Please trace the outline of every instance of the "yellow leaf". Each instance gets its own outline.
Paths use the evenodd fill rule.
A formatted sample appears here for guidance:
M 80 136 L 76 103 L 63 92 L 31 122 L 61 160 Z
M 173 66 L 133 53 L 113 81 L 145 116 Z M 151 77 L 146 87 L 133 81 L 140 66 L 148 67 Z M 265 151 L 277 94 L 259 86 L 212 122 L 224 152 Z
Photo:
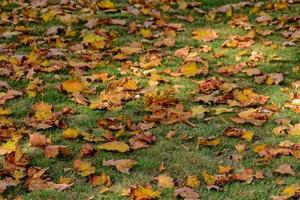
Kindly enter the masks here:
M 99 2 L 98 5 L 101 9 L 106 9 L 104 10 L 109 9 L 115 9 L 115 5 L 112 1 L 108 0 L 103 0 Z
M 193 118 L 194 117 L 203 118 L 205 116 L 205 112 L 208 112 L 209 110 L 203 106 L 194 106 L 190 109 L 192 113 Z
M 197 177 L 196 175 L 189 175 L 187 178 L 185 185 L 192 188 L 198 188 L 200 186 L 200 182 Z
M 254 152 L 258 153 L 265 150 L 266 149 L 266 145 L 264 144 L 258 144 L 260 145 L 256 145 L 253 149 Z
M 216 181 L 216 177 L 210 174 L 206 171 L 202 173 L 202 174 L 207 185 L 214 185 Z
M 45 12 L 42 16 L 42 19 L 46 22 L 51 21 L 56 15 L 56 11 L 52 10 L 48 11 L 46 14 Z
M 206 42 L 212 41 L 218 38 L 218 34 L 214 30 L 205 28 L 199 28 L 201 29 L 196 29 L 196 30 L 192 32 L 193 36 L 193 38 L 201 41 Z
M 39 102 L 41 103 L 36 104 L 35 109 L 35 118 L 40 121 L 44 121 L 49 119 L 52 118 L 53 113 L 52 112 L 52 105 L 48 104 L 44 102 Z
M 83 44 L 87 45 L 91 45 L 93 47 L 97 49 L 101 49 L 104 48 L 106 43 L 105 42 L 105 38 L 101 36 L 97 35 L 93 33 L 88 33 L 88 34 L 84 36 L 83 40 Z
M 129 195 L 129 199 L 132 200 L 150 200 L 154 199 L 159 198 L 161 193 L 159 191 L 155 191 L 150 187 L 152 186 L 147 185 L 145 186 L 141 186 L 137 188 L 133 189 Z
M 254 133 L 250 131 L 246 131 L 242 136 L 242 138 L 249 142 L 251 141 L 254 135 Z
M 2 143 L 0 147 L 0 155 L 4 155 L 10 153 L 14 151 L 16 151 L 16 146 L 17 148 L 16 141 L 8 140 L 10 141 L 5 142 L 7 143 Z
M 28 62 L 33 63 L 37 61 L 35 60 L 37 60 L 39 56 L 37 52 L 33 51 L 31 51 L 28 55 Z
M 150 29 L 141 29 L 139 33 L 145 38 L 149 38 L 152 37 L 152 33 Z
M 76 139 L 79 135 L 79 131 L 77 129 L 73 128 L 69 128 L 63 131 L 63 137 L 66 139 Z
M 158 186 L 165 188 L 170 188 L 174 187 L 174 185 L 173 178 L 167 175 L 160 175 L 154 179 L 158 181 Z
M 199 71 L 195 62 L 189 62 L 187 63 L 182 66 L 181 67 L 182 73 L 187 77 L 191 77 L 196 75 L 200 72 Z
M 130 79 L 128 80 L 127 80 L 123 86 L 126 88 L 124 89 L 131 90 L 137 90 L 137 86 L 138 82 L 136 80 Z
M 292 185 L 287 187 L 282 191 L 282 195 L 289 198 L 295 196 L 296 194 L 296 192 L 300 191 L 300 186 L 296 185 Z
M 70 79 L 72 80 L 68 80 L 64 82 L 63 81 L 62 88 L 66 91 L 71 93 L 75 93 L 82 92 L 85 88 L 86 90 L 86 85 L 79 79 Z
M 198 138 L 198 144 L 205 146 L 213 147 L 219 145 L 221 141 L 221 139 L 219 138 Z
M 25 176 L 24 171 L 21 169 L 15 169 L 13 172 L 12 176 L 18 181 Z
M 0 115 L 10 115 L 11 113 L 11 109 L 7 108 L 0 108 Z
M 129 146 L 125 143 L 121 141 L 112 141 L 114 142 L 109 142 L 98 146 L 99 149 L 101 149 L 109 151 L 114 151 L 125 152 L 129 151 Z
M 213 108 L 214 112 L 215 115 L 219 115 L 223 113 L 231 112 L 234 110 L 232 108 L 222 107 L 215 107 L 217 108 Z
M 135 160 L 127 159 L 121 159 L 123 160 L 119 160 L 119 161 L 116 165 L 116 169 L 121 172 L 124 173 L 128 173 L 128 172 L 137 162 Z
M 74 161 L 74 168 L 77 172 L 79 175 L 84 176 L 82 177 L 88 176 L 94 173 L 95 173 L 95 168 L 90 162 L 86 161 L 82 161 L 78 159 Z

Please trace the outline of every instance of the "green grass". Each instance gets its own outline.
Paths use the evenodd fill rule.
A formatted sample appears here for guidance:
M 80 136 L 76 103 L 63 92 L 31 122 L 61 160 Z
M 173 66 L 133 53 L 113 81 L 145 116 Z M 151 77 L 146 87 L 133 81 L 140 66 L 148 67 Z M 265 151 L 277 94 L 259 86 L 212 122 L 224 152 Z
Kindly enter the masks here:
M 272 159 L 268 164 L 263 164 L 258 161 L 259 156 L 251 150 L 255 145 L 261 143 L 271 145 L 276 145 L 285 140 L 299 142 L 299 137 L 291 136 L 276 137 L 272 132 L 273 127 L 279 126 L 274 121 L 279 118 L 290 118 L 294 125 L 300 119 L 300 115 L 288 109 L 283 109 L 285 103 L 289 100 L 289 92 L 300 90 L 292 89 L 290 83 L 300 79 L 300 74 L 291 72 L 295 66 L 299 66 L 300 60 L 299 39 L 295 46 L 275 48 L 263 45 L 262 41 L 256 38 L 255 44 L 246 50 L 249 54 L 243 56 L 241 61 L 235 61 L 236 54 L 245 49 L 230 48 L 226 49 L 221 47 L 230 35 L 236 34 L 243 35 L 248 32 L 240 28 L 231 28 L 227 22 L 231 19 L 225 14 L 218 13 L 215 21 L 207 22 L 204 15 L 196 12 L 191 8 L 183 10 L 178 10 L 174 2 L 171 7 L 176 10 L 178 15 L 184 16 L 190 14 L 196 19 L 191 23 L 175 18 L 174 13 L 168 12 L 162 14 L 170 23 L 183 23 L 185 30 L 176 34 L 176 43 L 174 47 L 155 48 L 160 53 L 165 53 L 161 64 L 155 68 L 159 73 L 166 69 L 177 70 L 184 63 L 183 59 L 174 56 L 174 50 L 187 46 L 195 51 L 203 45 L 207 45 L 213 49 L 207 53 L 200 53 L 200 57 L 209 62 L 209 72 L 208 76 L 198 75 L 191 78 L 177 77 L 161 74 L 168 81 L 159 83 L 159 90 L 170 89 L 177 85 L 183 86 L 174 96 L 184 105 L 186 110 L 193 106 L 205 104 L 192 102 L 197 93 L 197 85 L 195 81 L 203 80 L 213 76 L 220 77 L 229 82 L 234 82 L 243 87 L 250 87 L 259 93 L 269 96 L 270 100 L 268 104 L 275 103 L 281 108 L 268 122 L 259 127 L 248 125 L 236 125 L 229 119 L 236 113 L 227 113 L 216 116 L 209 112 L 205 117 L 212 117 L 209 121 L 199 118 L 194 118 L 190 120 L 197 127 L 193 128 L 185 123 L 179 123 L 172 125 L 166 125 L 159 123 L 151 131 L 156 137 L 156 142 L 148 147 L 127 153 L 115 153 L 97 150 L 96 155 L 83 159 L 90 161 L 96 168 L 97 173 L 104 172 L 112 178 L 111 192 L 100 194 L 100 187 L 92 187 L 87 178 L 79 177 L 73 168 L 73 161 L 78 158 L 81 145 L 87 143 L 81 137 L 74 140 L 65 140 L 62 135 L 63 129 L 53 128 L 38 131 L 50 139 L 54 145 L 66 145 L 70 149 L 71 155 L 67 157 L 60 156 L 54 159 L 45 159 L 42 149 L 31 148 L 26 135 L 21 141 L 23 151 L 30 157 L 30 165 L 42 168 L 49 168 L 45 174 L 53 181 L 58 183 L 61 176 L 68 177 L 74 179 L 74 185 L 69 189 L 61 192 L 48 190 L 29 192 L 23 184 L 8 188 L 2 195 L 10 199 L 20 195 L 24 200 L 35 199 L 87 199 L 92 196 L 96 199 L 126 199 L 120 192 L 134 185 L 151 184 L 154 188 L 162 192 L 161 199 L 174 199 L 174 189 L 164 189 L 154 185 L 153 178 L 160 174 L 157 170 L 163 161 L 167 169 L 163 172 L 174 178 L 180 187 L 188 175 L 197 175 L 202 184 L 195 191 L 199 192 L 201 199 L 213 200 L 218 199 L 247 199 L 252 200 L 269 199 L 273 195 L 279 195 L 284 187 L 299 182 L 300 175 L 299 171 L 300 161 L 290 156 L 284 156 Z M 66 106 L 70 106 L 75 112 L 73 116 L 63 118 L 68 126 L 97 135 L 102 133 L 97 127 L 97 120 L 110 117 L 124 116 L 131 119 L 135 122 L 141 122 L 145 115 L 150 114 L 145 110 L 143 98 L 130 100 L 125 102 L 122 109 L 117 111 L 99 110 L 93 110 L 86 106 L 77 104 L 71 99 L 71 95 L 59 90 L 58 86 L 64 81 L 73 78 L 74 74 L 91 75 L 96 73 L 105 72 L 119 80 L 129 76 L 139 80 L 139 89 L 148 89 L 149 76 L 135 74 L 131 71 L 125 75 L 120 72 L 123 61 L 114 61 L 111 57 L 113 49 L 135 41 L 143 41 L 144 49 L 142 54 L 129 56 L 130 60 L 138 67 L 139 57 L 148 51 L 159 38 L 145 41 L 138 33 L 129 34 L 127 27 L 112 25 L 98 25 L 95 29 L 105 29 L 108 34 L 115 32 L 118 36 L 110 45 L 108 49 L 93 51 L 90 56 L 96 56 L 102 53 L 108 53 L 99 59 L 99 66 L 93 69 L 85 69 L 81 71 L 76 71 L 70 67 L 52 73 L 38 72 L 32 76 L 43 80 L 44 91 L 31 98 L 25 94 L 21 97 L 10 100 L 3 106 L 12 110 L 10 117 L 15 123 L 17 128 L 26 127 L 30 133 L 38 130 L 25 126 L 23 119 L 28 116 L 34 104 L 42 101 L 54 105 L 55 112 Z M 252 51 L 262 52 L 266 59 L 259 61 L 258 68 L 264 73 L 283 72 L 285 76 L 284 81 L 278 85 L 267 86 L 254 83 L 253 78 L 241 73 L 234 74 L 229 77 L 224 77 L 216 72 L 219 66 L 235 65 L 243 61 L 247 61 Z M 202 174 L 204 170 L 217 175 L 219 165 L 228 165 L 233 166 L 236 172 L 248 168 L 255 170 L 263 170 L 265 175 L 264 180 L 256 180 L 251 183 L 233 182 L 220 187 L 220 191 L 207 189 Z M 32 37 L 38 41 L 36 45 L 40 48 L 53 48 L 53 43 L 49 40 L 43 41 L 49 28 L 55 26 L 64 26 L 57 16 L 54 20 L 47 22 L 40 20 L 33 22 L 21 22 L 17 24 L 33 28 L 26 37 Z M 131 158 L 138 161 L 137 165 L 127 174 L 118 173 L 113 167 L 106 167 L 102 165 L 102 160 Z M 140 24 L 150 19 L 149 16 L 136 16 L 128 13 L 112 12 L 106 12 L 99 10 L 92 15 L 99 18 L 121 19 L 128 22 L 135 21 Z M 235 126 L 255 132 L 255 138 L 250 142 L 237 138 L 222 137 L 224 129 L 229 126 Z M 206 43 L 191 38 L 191 32 L 196 28 L 209 27 L 218 32 L 219 38 L 214 41 Z M 0 38 L 0 44 L 14 44 L 13 51 L 15 55 L 27 55 L 33 49 L 31 45 L 21 43 L 21 36 L 15 36 L 11 38 Z M 17 79 L 1 76 L 0 80 L 8 82 L 12 88 L 26 92 L 26 88 L 30 80 L 24 76 Z M 214 136 L 222 138 L 220 145 L 212 148 L 208 147 L 197 147 L 197 138 Z M 76 31 L 76 37 L 59 36 L 68 40 L 68 47 L 81 42 L 80 32 L 85 29 L 83 20 L 71 28 Z M 207 10 L 229 3 L 237 3 L 239 0 L 203 0 L 200 9 Z M 280 176 L 273 173 L 280 164 L 291 164 L 297 173 L 297 176 Z M 278 11 L 268 11 L 274 18 L 285 15 L 296 16 L 300 9 L 299 4 L 293 4 L 288 10 Z M 245 7 L 233 13 L 248 15 L 251 23 L 254 27 L 274 30 L 275 26 L 261 26 L 255 22 L 256 14 L 249 14 L 250 7 Z M 231 161 L 231 156 L 236 153 L 234 146 L 241 143 L 247 143 L 250 148 L 243 153 L 243 159 L 238 162 Z M 108 82 L 97 81 L 90 85 L 95 88 L 95 94 L 83 94 L 89 99 L 96 98 L 98 93 L 110 86 Z M 269 36 L 257 38 L 269 40 L 279 45 L 286 40 L 279 29 Z M 84 53 L 76 53 L 65 49 L 67 56 L 59 59 L 65 61 L 69 58 L 78 58 L 83 60 Z M 8 4 L 0 7 L 0 12 L 10 12 L 20 6 L 16 4 Z M 280 56 L 284 60 L 271 62 L 267 60 L 273 54 Z M 4 30 L 12 31 L 17 27 L 8 23 L 3 23 Z M 225 56 L 218 59 L 213 58 L 212 54 L 225 50 Z M 176 130 L 175 138 L 167 139 L 166 134 L 171 130 Z M 120 139 L 126 141 L 131 137 L 127 129 Z M 123 7 L 129 5 L 127 1 L 116 2 L 117 7 Z M 70 12 L 79 16 L 84 15 L 78 10 Z M 181 138 L 185 134 L 192 138 L 186 141 Z M 284 181 L 284 185 L 278 185 L 276 181 L 280 179 Z M 162 29 L 156 28 L 153 33 L 161 33 Z M 282 91 L 283 86 L 289 89 L 287 94 Z M 209 108 L 214 108 L 219 106 L 213 105 L 205 105 Z M 239 111 L 240 107 L 233 107 L 234 112 Z M 95 147 L 101 143 L 91 143 Z M 51 2 L 52 6 L 58 3 L 55 1 Z M 21 15 L 18 10 L 17 15 Z

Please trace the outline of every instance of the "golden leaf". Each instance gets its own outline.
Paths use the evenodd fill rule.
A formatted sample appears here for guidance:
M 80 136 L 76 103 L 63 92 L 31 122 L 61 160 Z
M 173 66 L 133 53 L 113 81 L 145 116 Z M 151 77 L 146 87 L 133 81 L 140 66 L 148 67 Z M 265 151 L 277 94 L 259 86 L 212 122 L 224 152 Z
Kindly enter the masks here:
M 187 178 L 185 185 L 192 188 L 198 188 L 200 186 L 200 182 L 197 177 L 196 175 L 189 175 Z
M 163 174 L 164 175 L 160 175 L 154 179 L 158 182 L 158 186 L 165 188 L 170 188 L 174 187 L 174 185 L 173 178 L 167 175 Z
M 72 80 L 68 80 L 64 82 L 63 81 L 62 88 L 66 91 L 71 93 L 75 93 L 82 92 L 86 87 L 86 85 L 79 79 L 70 79 Z
M 106 10 L 107 9 L 115 9 L 115 5 L 112 1 L 108 0 L 103 0 L 99 2 L 98 1 L 98 6 L 102 9 Z
M 90 162 L 86 161 L 82 161 L 78 159 L 74 161 L 74 168 L 77 172 L 80 175 L 84 177 L 84 176 L 88 176 L 96 172 L 94 171 L 96 170 L 94 166 L 92 166 L 92 164 Z
M 106 44 L 105 42 L 105 38 L 99 35 L 97 35 L 93 33 L 88 33 L 88 34 L 84 36 L 83 40 L 83 44 L 87 45 L 91 45 L 92 47 L 96 49 L 100 49 L 104 48 Z
M 202 173 L 202 174 L 207 185 L 214 185 L 216 181 L 216 177 L 210 174 L 206 171 Z
M 114 142 L 109 142 L 98 146 L 99 149 L 101 149 L 109 151 L 114 151 L 125 152 L 129 151 L 129 146 L 125 143 L 121 141 L 112 141 Z
M 242 138 L 249 142 L 251 141 L 254 135 L 254 133 L 250 131 L 246 131 L 242 136 L 241 138 Z
M 66 139 L 76 139 L 79 135 L 79 131 L 77 129 L 73 128 L 69 128 L 63 131 L 63 137 Z
M 53 116 L 52 109 L 52 105 L 48 104 L 44 102 L 41 102 L 35 105 L 35 118 L 40 121 L 43 121 L 51 119 Z
M 213 30 L 211 29 L 201 28 L 199 29 L 198 29 L 192 32 L 194 40 L 195 39 L 200 40 L 204 42 L 207 42 L 212 41 L 218 38 L 218 34 Z
M 187 63 L 182 66 L 181 67 L 182 73 L 185 75 L 183 76 L 190 77 L 197 75 L 199 73 L 199 69 L 197 67 L 196 62 L 189 62 Z

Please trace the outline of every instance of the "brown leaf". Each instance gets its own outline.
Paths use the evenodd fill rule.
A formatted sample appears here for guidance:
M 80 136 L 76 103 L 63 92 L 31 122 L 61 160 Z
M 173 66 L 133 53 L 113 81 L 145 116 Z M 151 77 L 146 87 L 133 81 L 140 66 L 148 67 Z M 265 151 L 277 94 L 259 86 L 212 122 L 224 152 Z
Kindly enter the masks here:
M 144 133 L 138 134 L 133 137 L 129 140 L 130 146 L 131 149 L 135 150 L 140 148 L 144 148 L 150 146 L 147 144 L 153 143 L 156 139 L 156 138 L 152 133 L 148 132 Z
M 275 172 L 280 174 L 283 175 L 290 175 L 295 176 L 296 174 L 294 170 L 293 170 L 291 165 L 285 164 L 281 165 L 275 170 Z
M 179 196 L 185 200 L 199 200 L 200 198 L 199 194 L 193 190 L 187 187 L 184 187 L 176 189 L 174 194 L 177 198 Z
M 92 186 L 97 186 L 101 185 L 102 186 L 106 186 L 108 187 L 112 185 L 112 183 L 110 177 L 103 172 L 102 171 L 99 175 L 95 175 L 91 177 L 90 181 Z
M 14 99 L 15 97 L 22 96 L 23 94 L 22 92 L 17 90 L 12 89 L 8 89 L 6 93 L 2 92 L 0 92 L 0 105 L 1 105 L 5 104 L 7 100 Z
M 34 133 L 29 135 L 29 139 L 31 146 L 37 147 L 41 147 L 45 146 L 49 144 L 51 144 L 51 143 L 50 139 L 47 138 L 43 135 L 39 133 Z
M 6 189 L 6 188 L 10 186 L 14 186 L 18 185 L 19 182 L 11 178 L 6 178 L 1 180 L 0 181 L 0 193 L 3 193 Z

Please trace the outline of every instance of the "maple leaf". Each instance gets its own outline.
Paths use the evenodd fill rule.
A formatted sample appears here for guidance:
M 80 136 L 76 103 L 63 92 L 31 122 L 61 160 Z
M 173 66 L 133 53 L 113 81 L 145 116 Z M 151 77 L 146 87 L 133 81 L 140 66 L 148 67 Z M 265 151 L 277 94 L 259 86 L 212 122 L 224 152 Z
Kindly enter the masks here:
M 60 191 L 68 189 L 74 184 L 72 183 L 68 184 L 64 183 L 57 184 L 51 181 L 44 179 L 42 179 L 43 174 L 45 173 L 48 168 L 40 169 L 34 168 L 30 168 L 28 171 L 29 177 L 26 181 L 26 185 L 29 191 L 38 191 L 43 190 L 54 189 Z
M 112 183 L 110 177 L 103 172 L 102 171 L 99 175 L 95 175 L 91 177 L 90 181 L 92 186 L 97 186 L 101 185 L 106 186 L 108 187 L 112 185 Z
M 103 49 L 106 45 L 106 43 L 105 38 L 99 35 L 97 35 L 93 33 L 89 33 L 83 37 L 83 44 L 89 46 L 90 46 L 96 49 Z
M 51 143 L 50 139 L 46 138 L 44 135 L 37 133 L 32 133 L 34 134 L 30 134 L 29 137 L 29 141 L 32 146 L 37 147 L 41 147 L 45 146 L 49 144 L 51 144 Z
M 81 92 L 86 89 L 86 84 L 79 79 L 70 79 L 72 80 L 68 80 L 62 83 L 62 86 L 63 90 L 64 90 L 71 93 L 77 93 Z
M 155 181 L 157 181 L 157 185 L 164 188 L 173 188 L 174 186 L 173 178 L 165 174 L 161 175 L 160 175 L 154 178 Z
M 64 155 L 64 156 L 68 156 L 70 153 L 67 147 L 65 146 L 53 145 L 49 145 L 45 147 L 44 152 L 45 158 L 56 158 L 59 154 L 60 153 Z
M 92 166 L 91 162 L 85 161 L 83 161 L 78 159 L 74 161 L 74 168 L 77 172 L 79 175 L 84 176 L 82 177 L 88 176 L 95 173 L 96 168 L 93 166 Z
M 195 175 L 188 175 L 187 180 L 186 178 L 185 184 L 187 187 L 194 188 L 198 188 L 200 185 L 200 181 L 199 181 L 197 176 Z
M 192 32 L 193 36 L 194 39 L 201 40 L 201 41 L 206 42 L 212 41 L 218 38 L 218 34 L 214 30 L 206 28 L 199 28 L 201 29 L 197 29 Z
M 148 132 L 144 133 L 138 134 L 133 137 L 129 140 L 130 146 L 131 149 L 135 150 L 140 148 L 144 148 L 150 146 L 147 144 L 153 143 L 156 139 L 156 137 L 152 134 Z
M 95 152 L 95 151 L 92 146 L 92 145 L 87 143 L 85 144 L 84 144 L 81 146 L 79 156 L 82 157 L 86 157 L 94 154 Z
M 146 185 L 144 186 L 134 186 L 128 189 L 123 195 L 127 196 L 130 200 L 153 200 L 159 198 L 161 194 L 162 193 L 158 191 L 154 191 L 150 185 Z
M 34 115 L 37 120 L 40 121 L 48 120 L 52 118 L 53 116 L 52 107 L 53 106 L 44 102 L 41 102 L 35 105 L 35 113 Z

